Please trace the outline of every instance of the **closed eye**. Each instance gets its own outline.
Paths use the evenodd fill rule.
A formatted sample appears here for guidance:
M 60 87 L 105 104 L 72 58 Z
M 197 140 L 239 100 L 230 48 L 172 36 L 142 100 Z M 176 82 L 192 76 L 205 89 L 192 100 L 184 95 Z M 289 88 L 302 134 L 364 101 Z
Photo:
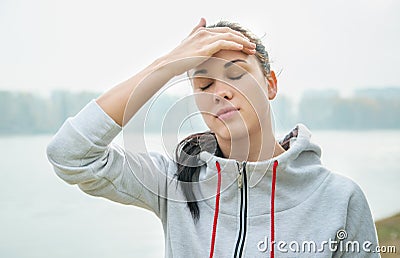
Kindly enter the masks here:
M 229 79 L 234 80 L 238 80 L 242 78 L 246 73 L 242 73 L 241 75 L 234 77 L 228 77 Z
M 203 91 L 210 87 L 213 83 L 212 81 L 211 83 L 210 83 L 203 87 L 199 87 L 201 88 L 199 89 Z

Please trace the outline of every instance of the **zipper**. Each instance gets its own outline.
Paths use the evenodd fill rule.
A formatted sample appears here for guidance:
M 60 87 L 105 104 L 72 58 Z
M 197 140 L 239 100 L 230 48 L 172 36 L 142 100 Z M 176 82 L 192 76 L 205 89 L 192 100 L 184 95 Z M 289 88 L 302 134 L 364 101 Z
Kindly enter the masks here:
M 239 170 L 237 181 L 238 183 L 238 187 L 240 190 L 243 186 L 243 175 L 242 171 L 244 166 L 242 165 L 244 164 L 237 161 L 238 170 Z
M 244 162 L 237 162 L 238 170 L 239 171 L 238 178 L 238 188 L 240 192 L 240 215 L 239 232 L 238 237 L 236 241 L 236 243 L 234 255 L 235 258 L 240 257 L 242 256 L 243 252 L 246 235 L 247 229 L 247 186 L 246 165 L 246 161 L 242 161 Z

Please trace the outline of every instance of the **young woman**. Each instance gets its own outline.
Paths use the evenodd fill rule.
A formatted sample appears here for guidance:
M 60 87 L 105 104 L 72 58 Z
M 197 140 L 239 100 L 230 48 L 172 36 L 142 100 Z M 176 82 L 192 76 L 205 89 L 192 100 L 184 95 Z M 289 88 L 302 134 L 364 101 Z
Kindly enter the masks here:
M 310 140 L 311 132 L 302 124 L 298 124 L 282 140 L 276 140 L 272 127 L 269 101 L 277 95 L 277 80 L 274 73 L 270 68 L 268 55 L 261 41 L 251 33 L 236 23 L 222 22 L 209 26 L 202 20 L 179 46 L 138 73 L 92 101 L 74 117 L 67 119 L 48 146 L 47 153 L 57 175 L 70 184 L 76 184 L 86 193 L 107 198 L 120 203 L 140 206 L 152 211 L 161 219 L 165 235 L 165 257 L 376 257 L 380 255 L 374 252 L 378 243 L 376 232 L 368 203 L 360 187 L 350 179 L 331 172 L 320 163 L 321 148 Z M 190 77 L 197 106 L 210 130 L 189 136 L 177 145 L 175 160 L 156 152 L 130 152 L 112 142 L 132 116 L 171 78 L 185 72 Z

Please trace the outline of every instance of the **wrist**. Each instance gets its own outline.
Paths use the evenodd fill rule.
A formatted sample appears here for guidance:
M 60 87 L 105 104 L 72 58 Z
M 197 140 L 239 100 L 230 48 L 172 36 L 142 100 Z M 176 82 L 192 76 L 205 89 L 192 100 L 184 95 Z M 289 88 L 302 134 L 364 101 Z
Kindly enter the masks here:
M 149 72 L 155 72 L 159 74 L 163 77 L 166 77 L 168 80 L 178 75 L 173 67 L 173 62 L 169 55 L 167 54 L 155 60 L 148 68 L 149 68 Z

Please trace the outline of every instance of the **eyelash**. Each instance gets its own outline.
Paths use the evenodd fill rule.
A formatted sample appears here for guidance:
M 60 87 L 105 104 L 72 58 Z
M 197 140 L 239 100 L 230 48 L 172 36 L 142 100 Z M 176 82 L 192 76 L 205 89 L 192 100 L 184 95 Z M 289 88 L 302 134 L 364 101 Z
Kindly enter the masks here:
M 246 73 L 244 73 L 236 77 L 231 77 L 228 79 L 234 80 L 238 80 L 242 78 Z
M 201 88 L 199 89 L 203 91 L 210 87 L 213 83 L 211 83 L 209 84 L 204 87 L 199 87 Z
M 242 74 L 236 77 L 229 77 L 229 79 L 234 80 L 238 80 L 242 78 L 245 74 L 245 73 Z M 207 85 L 204 87 L 200 87 L 200 90 L 204 91 L 205 90 L 210 87 L 213 83 L 212 81 L 211 83 Z

